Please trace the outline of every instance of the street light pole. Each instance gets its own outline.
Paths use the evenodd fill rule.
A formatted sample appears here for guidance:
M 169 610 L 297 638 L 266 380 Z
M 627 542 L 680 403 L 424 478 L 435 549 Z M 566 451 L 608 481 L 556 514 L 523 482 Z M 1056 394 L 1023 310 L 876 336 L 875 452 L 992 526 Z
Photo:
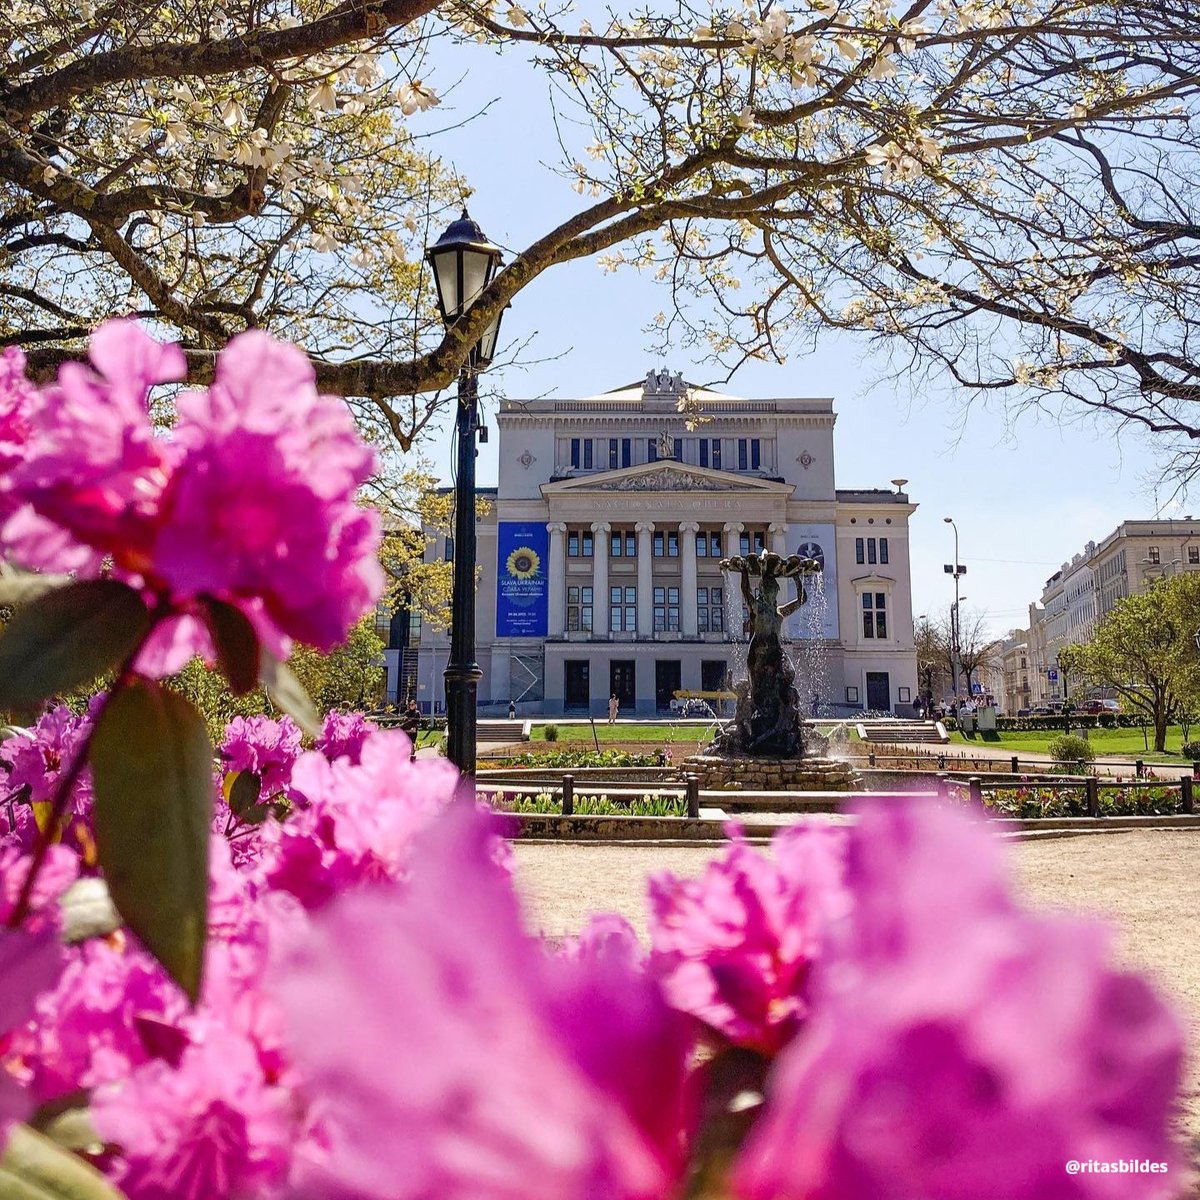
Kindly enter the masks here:
M 444 674 L 447 710 L 447 756 L 463 773 L 473 774 L 476 762 L 478 685 L 482 672 L 476 660 L 476 484 L 477 374 L 465 365 L 459 374 L 456 422 L 457 466 L 455 489 L 454 551 L 452 589 L 450 654 Z
M 476 435 L 479 430 L 477 375 L 492 363 L 498 339 L 501 311 L 472 348 L 458 378 L 456 425 L 456 460 L 454 542 L 450 654 L 444 674 L 447 717 L 447 757 L 466 775 L 475 773 L 478 683 L 483 674 L 476 660 Z M 500 265 L 501 249 L 490 243 L 464 208 L 461 217 L 452 223 L 426 254 L 433 269 L 439 309 L 448 330 L 463 317 L 490 283 Z
M 959 535 L 955 521 L 949 517 L 945 517 L 944 522 L 951 525 L 954 531 L 954 560 L 953 567 L 946 567 L 947 573 L 953 573 L 955 592 L 955 599 L 952 611 L 951 633 L 952 641 L 952 685 L 955 701 L 958 697 L 961 674 L 961 651 L 959 617 L 960 593 L 960 578 L 965 572 L 959 561 Z

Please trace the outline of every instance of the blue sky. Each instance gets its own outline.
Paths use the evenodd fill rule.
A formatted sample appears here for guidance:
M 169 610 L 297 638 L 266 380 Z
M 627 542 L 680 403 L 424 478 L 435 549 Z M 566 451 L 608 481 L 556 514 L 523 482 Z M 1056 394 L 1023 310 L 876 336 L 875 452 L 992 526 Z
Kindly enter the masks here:
M 839 416 L 836 433 L 836 478 L 840 487 L 887 487 L 892 478 L 906 478 L 908 495 L 920 506 L 911 523 L 914 612 L 943 613 L 954 595 L 942 566 L 953 558 L 953 534 L 941 518 L 953 515 L 960 531 L 960 558 L 969 570 L 963 584 L 964 608 L 984 614 L 995 634 L 1025 623 L 1026 608 L 1059 564 L 1127 519 L 1155 515 L 1155 456 L 1153 444 L 1103 423 L 1061 424 L 1043 415 L 1009 420 L 996 400 L 964 410 L 965 396 L 951 389 L 885 382 L 888 365 L 882 352 L 863 339 L 830 333 L 811 355 L 796 356 L 782 366 L 756 363 L 741 369 L 724 390 L 747 396 L 832 396 Z M 437 133 L 436 148 L 475 188 L 469 210 L 492 240 L 517 251 L 585 204 L 551 168 L 560 156 L 547 98 L 547 79 L 512 56 L 500 58 L 485 49 L 457 47 L 426 75 L 440 89 L 460 79 L 439 109 L 414 120 L 414 133 L 449 126 L 487 108 L 461 127 Z M 632 271 L 605 274 L 593 259 L 551 268 L 517 297 L 503 324 L 504 342 L 527 341 L 519 365 L 492 370 L 485 383 L 492 394 L 513 397 L 591 395 L 638 379 L 659 363 L 697 383 L 714 379 L 715 370 L 683 351 L 662 360 L 651 355 L 645 327 L 669 299 L 663 287 Z M 448 422 L 429 443 L 427 452 L 442 479 L 449 479 L 451 452 Z M 480 448 L 479 483 L 495 484 L 496 439 Z M 1178 506 L 1161 515 L 1182 515 Z

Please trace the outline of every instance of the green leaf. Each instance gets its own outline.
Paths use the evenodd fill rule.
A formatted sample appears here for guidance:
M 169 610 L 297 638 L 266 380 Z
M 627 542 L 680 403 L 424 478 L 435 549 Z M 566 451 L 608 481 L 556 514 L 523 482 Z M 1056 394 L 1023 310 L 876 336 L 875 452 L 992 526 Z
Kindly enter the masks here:
M 0 605 L 10 606 L 16 608 L 29 603 L 49 592 L 67 585 L 71 582 L 70 575 L 52 575 L 14 570 L 0 566 Z
M 214 640 L 219 665 L 235 695 L 244 695 L 254 690 L 259 681 L 261 650 L 258 636 L 251 622 L 242 611 L 235 606 L 207 596 L 202 602 L 206 611 L 207 623 Z
M 262 787 L 262 777 L 255 772 L 244 770 L 236 773 L 230 787 L 228 801 L 231 810 L 238 818 L 243 818 L 257 806 Z
M 213 755 L 202 718 L 185 698 L 148 680 L 138 679 L 111 696 L 100 718 L 91 747 L 95 800 L 94 816 L 98 855 L 113 902 L 124 921 L 195 1002 L 200 990 L 207 925 L 208 849 L 213 802 L 212 777 Z
M 129 658 L 148 634 L 152 625 L 150 613 L 137 591 L 115 580 L 93 580 L 73 584 L 49 592 L 16 613 L 0 639 L 0 708 L 29 710 L 51 696 L 85 685 Z
M 321 725 L 320 718 L 315 706 L 297 677 L 287 666 L 263 647 L 262 652 L 261 681 L 270 698 L 282 709 L 293 718 L 304 732 L 314 737 L 319 736 Z
M 123 1200 L 123 1195 L 81 1158 L 25 1126 L 18 1125 L 11 1129 L 4 1152 L 0 1159 L 0 1196 L 7 1200 Z

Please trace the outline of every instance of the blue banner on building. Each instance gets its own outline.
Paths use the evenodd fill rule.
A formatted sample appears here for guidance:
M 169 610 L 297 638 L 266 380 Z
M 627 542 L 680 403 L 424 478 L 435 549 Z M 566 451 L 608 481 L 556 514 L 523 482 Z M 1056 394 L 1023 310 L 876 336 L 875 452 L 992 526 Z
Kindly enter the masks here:
M 498 526 L 496 637 L 546 637 L 548 625 L 548 530 L 544 524 L 528 522 L 502 522 Z

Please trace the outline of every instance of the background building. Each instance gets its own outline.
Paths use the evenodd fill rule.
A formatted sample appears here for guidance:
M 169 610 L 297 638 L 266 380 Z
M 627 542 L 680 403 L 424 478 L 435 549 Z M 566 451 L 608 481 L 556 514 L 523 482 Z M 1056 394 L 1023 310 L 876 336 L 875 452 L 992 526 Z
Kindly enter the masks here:
M 1047 580 L 1040 599 L 1029 607 L 1029 626 L 1024 634 L 1030 671 L 1030 706 L 1064 700 L 1063 681 L 1057 654 L 1065 646 L 1083 643 L 1091 639 L 1097 622 L 1124 597 L 1141 594 L 1157 581 L 1180 571 L 1200 571 L 1200 524 L 1189 516 L 1181 519 L 1126 521 L 1098 543 L 1090 542 Z M 1070 699 L 1070 681 L 1066 681 Z
M 522 713 L 604 713 L 614 692 L 624 714 L 666 711 L 676 691 L 723 691 L 744 672 L 746 635 L 738 579 L 721 573 L 720 558 L 767 548 L 821 559 L 825 570 L 809 583 L 810 599 L 787 624 L 805 705 L 816 695 L 825 711 L 911 711 L 917 685 L 909 568 L 908 521 L 915 508 L 901 489 L 836 489 L 834 479 L 834 410 L 830 399 L 748 399 L 692 388 L 677 375 L 650 372 L 644 382 L 581 399 L 504 400 L 498 416 L 499 486 L 484 490 L 493 507 L 479 525 L 478 651 L 481 712 L 505 712 L 511 699 Z M 441 707 L 448 636 L 413 631 L 410 644 L 417 699 L 427 711 Z M 685 395 L 701 409 L 701 422 L 690 430 L 679 406 Z M 428 553 L 453 553 L 444 539 Z

